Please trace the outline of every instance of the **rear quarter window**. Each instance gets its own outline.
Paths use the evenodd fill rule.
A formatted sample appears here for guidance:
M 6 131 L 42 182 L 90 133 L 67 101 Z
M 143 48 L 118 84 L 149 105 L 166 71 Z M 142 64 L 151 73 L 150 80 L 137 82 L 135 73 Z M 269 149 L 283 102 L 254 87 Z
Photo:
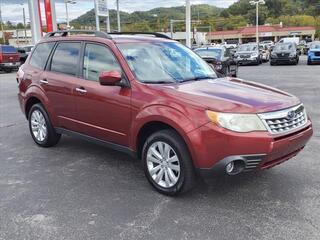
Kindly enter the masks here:
M 30 61 L 30 65 L 42 69 L 44 69 L 45 66 L 48 58 L 55 44 L 54 42 L 49 42 L 45 43 L 41 43 L 37 45 L 31 57 Z

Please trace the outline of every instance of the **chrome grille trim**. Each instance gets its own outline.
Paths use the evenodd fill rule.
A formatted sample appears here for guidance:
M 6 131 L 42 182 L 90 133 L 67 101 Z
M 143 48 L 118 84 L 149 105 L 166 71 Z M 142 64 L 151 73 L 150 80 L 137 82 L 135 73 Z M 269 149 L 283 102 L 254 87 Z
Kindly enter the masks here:
M 280 134 L 290 132 L 298 129 L 304 126 L 307 122 L 307 115 L 304 106 L 301 104 L 299 105 L 291 108 L 273 112 L 265 113 L 258 114 L 258 115 L 261 119 L 268 130 L 271 134 Z

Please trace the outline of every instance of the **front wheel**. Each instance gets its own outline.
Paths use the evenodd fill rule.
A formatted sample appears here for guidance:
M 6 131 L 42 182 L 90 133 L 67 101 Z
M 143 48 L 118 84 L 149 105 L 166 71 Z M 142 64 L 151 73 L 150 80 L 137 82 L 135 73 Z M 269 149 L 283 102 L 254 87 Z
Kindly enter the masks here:
M 56 133 L 51 123 L 47 113 L 42 105 L 43 104 L 36 104 L 31 107 L 28 118 L 29 122 L 29 127 L 31 135 L 36 144 L 37 144 L 42 147 L 50 147 L 56 145 L 59 141 L 61 137 L 61 135 Z
M 162 130 L 151 135 L 144 144 L 142 155 L 142 161 L 145 174 L 151 185 L 160 193 L 172 196 L 190 190 L 194 186 L 196 178 L 190 154 L 186 145 L 182 138 L 173 130 Z

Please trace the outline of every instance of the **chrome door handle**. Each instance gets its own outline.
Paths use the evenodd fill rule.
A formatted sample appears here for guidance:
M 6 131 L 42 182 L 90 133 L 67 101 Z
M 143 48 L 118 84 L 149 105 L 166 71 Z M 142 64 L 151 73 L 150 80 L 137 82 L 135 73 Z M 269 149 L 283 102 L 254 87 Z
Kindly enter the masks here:
M 42 79 L 41 81 L 40 79 L 40 83 L 44 84 L 48 84 L 48 81 L 46 79 Z
M 76 88 L 76 91 L 82 93 L 88 93 L 86 92 L 88 91 L 83 88 Z

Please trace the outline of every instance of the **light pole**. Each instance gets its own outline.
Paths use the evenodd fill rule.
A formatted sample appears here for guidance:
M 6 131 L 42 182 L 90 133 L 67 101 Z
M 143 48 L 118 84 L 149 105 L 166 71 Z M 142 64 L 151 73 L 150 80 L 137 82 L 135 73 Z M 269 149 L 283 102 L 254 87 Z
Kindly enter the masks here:
M 264 3 L 265 5 L 265 1 L 263 0 L 256 0 L 254 1 L 250 1 L 251 6 L 252 5 L 255 5 L 256 7 L 256 41 L 259 46 L 259 4 L 263 5 Z
M 3 24 L 2 13 L 1 6 L 2 8 L 2 0 L 0 0 L 0 21 L 2 34 L 3 42 L 4 45 L 6 42 L 4 30 Z
M 76 4 L 76 0 L 65 0 L 66 17 L 67 27 L 68 30 L 70 28 L 69 19 L 68 4 Z
M 187 47 L 191 48 L 191 9 L 190 0 L 186 0 L 186 43 Z
M 117 10 L 117 20 L 118 28 L 118 32 L 121 32 L 121 26 L 120 13 L 119 0 L 116 0 Z

